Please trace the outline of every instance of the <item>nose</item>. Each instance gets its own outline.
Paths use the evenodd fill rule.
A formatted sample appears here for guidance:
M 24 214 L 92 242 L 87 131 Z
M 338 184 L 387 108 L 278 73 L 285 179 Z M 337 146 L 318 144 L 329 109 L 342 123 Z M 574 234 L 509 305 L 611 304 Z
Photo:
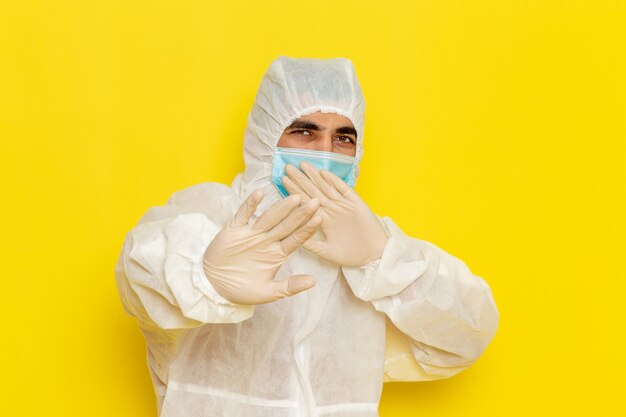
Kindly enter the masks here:
M 314 141 L 312 149 L 318 151 L 333 152 L 333 141 L 331 135 L 322 134 L 318 138 Z

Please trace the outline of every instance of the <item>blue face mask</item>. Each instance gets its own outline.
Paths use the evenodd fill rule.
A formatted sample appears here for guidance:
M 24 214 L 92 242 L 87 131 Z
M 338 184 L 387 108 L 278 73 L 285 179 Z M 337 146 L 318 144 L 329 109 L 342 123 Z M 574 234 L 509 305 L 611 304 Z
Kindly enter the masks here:
M 357 165 L 356 158 L 349 156 L 330 152 L 318 151 L 294 148 L 287 148 L 277 147 L 274 156 L 272 175 L 272 181 L 276 186 L 283 197 L 290 195 L 282 184 L 282 177 L 286 175 L 285 170 L 286 165 L 290 164 L 299 169 L 301 161 L 306 161 L 310 163 L 319 170 L 327 170 L 338 176 L 352 188 L 355 184 L 355 169 Z

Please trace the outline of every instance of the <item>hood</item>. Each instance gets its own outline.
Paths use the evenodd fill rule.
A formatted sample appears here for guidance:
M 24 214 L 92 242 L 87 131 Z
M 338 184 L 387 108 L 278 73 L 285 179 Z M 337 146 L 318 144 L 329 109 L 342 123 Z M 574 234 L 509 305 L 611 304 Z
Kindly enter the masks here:
M 279 139 L 283 132 L 295 119 L 318 111 L 326 113 L 335 113 L 348 118 L 353 124 L 357 132 L 356 158 L 360 163 L 363 153 L 363 139 L 365 102 L 354 68 L 350 60 L 343 58 L 321 59 L 297 59 L 281 56 L 272 62 L 262 79 L 252 108 L 249 114 L 244 136 L 244 152 L 245 172 L 237 176 L 232 185 L 242 199 L 258 189 L 262 189 L 266 196 L 257 211 L 257 215 L 280 199 L 280 195 L 271 180 L 273 157 Z

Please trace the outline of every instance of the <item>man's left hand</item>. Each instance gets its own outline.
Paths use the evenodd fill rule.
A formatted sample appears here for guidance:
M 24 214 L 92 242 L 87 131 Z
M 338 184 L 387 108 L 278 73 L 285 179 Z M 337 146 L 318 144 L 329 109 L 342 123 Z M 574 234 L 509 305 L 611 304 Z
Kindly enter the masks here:
M 292 165 L 286 165 L 287 176 L 283 177 L 283 185 L 290 194 L 301 194 L 304 203 L 309 199 L 317 197 L 320 201 L 320 214 L 323 220 L 320 228 L 325 236 L 325 240 L 316 236 L 308 240 L 303 246 L 312 252 L 325 259 L 343 266 L 359 267 L 380 257 L 388 239 L 386 232 L 376 216 L 354 190 L 338 177 L 329 171 L 325 170 L 319 171 L 306 161 L 301 164 L 302 172 Z

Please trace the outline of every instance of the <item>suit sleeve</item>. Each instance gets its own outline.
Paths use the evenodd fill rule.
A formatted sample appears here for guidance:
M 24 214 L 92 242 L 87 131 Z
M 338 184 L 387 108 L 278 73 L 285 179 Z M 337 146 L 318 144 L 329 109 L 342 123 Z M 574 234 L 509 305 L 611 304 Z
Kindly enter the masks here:
M 385 381 L 416 381 L 440 379 L 450 377 L 467 368 L 477 360 L 495 335 L 498 326 L 499 314 L 491 291 L 484 279 L 473 274 L 463 262 L 431 243 L 407 236 L 388 218 L 382 218 L 382 222 L 386 229 L 389 239 L 380 258 L 360 268 L 342 268 L 349 285 L 358 298 L 372 303 L 375 309 L 387 315 L 387 345 L 385 359 Z
M 251 318 L 255 307 L 234 304 L 220 296 L 211 286 L 203 271 L 202 260 L 204 252 L 223 224 L 233 213 L 232 206 L 236 203 L 227 186 L 207 183 L 197 185 L 176 193 L 164 206 L 152 208 L 127 235 L 115 269 L 117 284 L 125 311 L 139 320 L 145 327 L 156 326 L 162 329 L 179 329 L 195 327 L 208 323 L 236 323 Z

